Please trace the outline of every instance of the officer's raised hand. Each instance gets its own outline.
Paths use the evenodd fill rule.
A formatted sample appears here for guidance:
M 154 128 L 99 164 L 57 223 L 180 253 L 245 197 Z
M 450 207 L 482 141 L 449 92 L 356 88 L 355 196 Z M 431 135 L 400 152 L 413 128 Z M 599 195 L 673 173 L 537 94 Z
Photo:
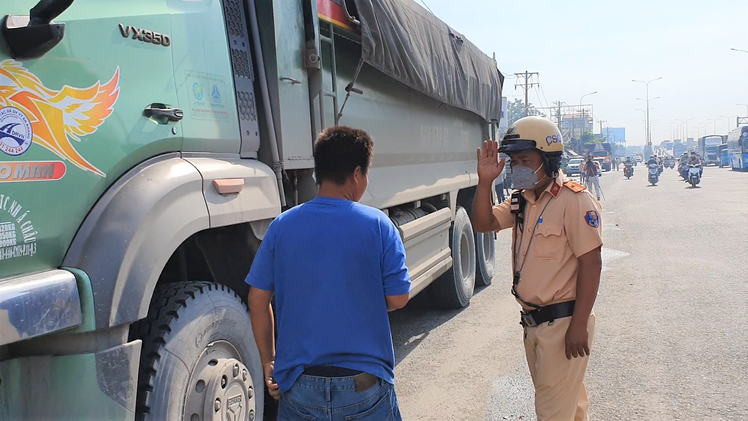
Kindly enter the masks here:
M 479 232 L 499 231 L 501 227 L 492 210 L 493 204 L 492 198 L 493 182 L 503 171 L 505 164 L 505 159 L 498 160 L 498 142 L 493 140 L 484 141 L 482 148 L 477 149 L 477 170 L 479 178 L 478 184 L 473 202 L 473 213 L 471 220 L 474 231 Z
M 494 140 L 489 140 L 483 142 L 483 147 L 477 150 L 478 166 L 477 170 L 479 179 L 479 183 L 491 184 L 501 173 L 503 171 L 505 164 L 505 158 L 498 159 L 498 142 Z

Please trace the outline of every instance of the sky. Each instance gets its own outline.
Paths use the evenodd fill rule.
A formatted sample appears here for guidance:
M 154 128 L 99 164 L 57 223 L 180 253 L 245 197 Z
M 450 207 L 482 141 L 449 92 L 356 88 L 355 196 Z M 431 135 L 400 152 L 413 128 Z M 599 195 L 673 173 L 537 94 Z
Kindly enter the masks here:
M 563 101 L 570 105 L 578 104 L 582 95 L 595 91 L 599 92 L 583 99 L 594 107 L 595 131 L 599 131 L 599 120 L 603 120 L 603 127 L 625 127 L 628 145 L 645 144 L 644 113 L 646 102 L 637 100 L 646 96 L 645 85 L 631 80 L 663 79 L 649 83 L 650 111 L 653 144 L 672 138 L 678 126 L 683 133 L 685 126 L 676 120 L 687 120 L 689 135 L 694 138 L 712 133 L 725 134 L 731 129 L 736 126 L 736 116 L 748 116 L 746 106 L 737 104 L 748 104 L 748 53 L 731 51 L 731 48 L 748 50 L 748 0 L 512 0 L 415 0 L 427 4 L 434 14 L 490 55 L 495 52 L 499 69 L 506 77 L 503 94 L 511 99 L 524 97 L 523 88 L 515 88 L 514 72 L 540 72 L 535 79 L 542 87 L 530 90 L 530 103 L 536 106 L 552 106 L 554 101 Z

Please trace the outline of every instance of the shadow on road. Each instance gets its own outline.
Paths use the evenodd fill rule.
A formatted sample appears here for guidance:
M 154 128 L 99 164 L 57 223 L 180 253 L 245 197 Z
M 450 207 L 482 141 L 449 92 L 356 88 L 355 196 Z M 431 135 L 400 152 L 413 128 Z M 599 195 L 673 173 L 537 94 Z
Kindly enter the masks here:
M 390 320 L 395 358 L 395 365 L 397 365 L 414 350 L 429 336 L 430 332 L 460 314 L 464 309 L 447 310 L 437 307 L 431 298 L 431 291 L 427 290 L 413 298 L 406 307 L 390 314 Z M 485 288 L 475 290 L 474 296 L 480 294 Z

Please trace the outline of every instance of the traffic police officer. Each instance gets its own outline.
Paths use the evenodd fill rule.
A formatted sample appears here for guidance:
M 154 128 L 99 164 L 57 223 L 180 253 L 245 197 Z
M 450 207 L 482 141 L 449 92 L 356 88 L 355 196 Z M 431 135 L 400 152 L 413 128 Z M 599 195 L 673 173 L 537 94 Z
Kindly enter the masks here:
M 595 325 L 593 310 L 601 275 L 601 206 L 582 185 L 565 180 L 559 168 L 563 146 L 561 133 L 552 122 L 544 118 L 532 116 L 520 119 L 510 127 L 500 146 L 496 141 L 486 141 L 478 153 L 478 168 L 479 182 L 473 206 L 473 225 L 476 232 L 486 232 L 513 228 L 513 277 L 512 292 L 521 306 L 520 318 L 524 331 L 524 344 L 529 368 L 535 388 L 535 404 L 538 421 L 586 421 L 589 404 L 583 381 L 587 366 Z M 503 169 L 505 162 L 497 158 L 500 151 L 511 156 L 511 172 L 516 190 L 504 203 L 491 207 L 491 184 Z

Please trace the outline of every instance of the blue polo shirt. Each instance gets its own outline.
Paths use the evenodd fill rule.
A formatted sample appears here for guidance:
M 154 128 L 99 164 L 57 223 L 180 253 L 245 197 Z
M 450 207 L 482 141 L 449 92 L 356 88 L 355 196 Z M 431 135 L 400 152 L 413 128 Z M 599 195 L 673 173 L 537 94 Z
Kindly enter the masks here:
M 318 196 L 313 200 L 284 212 L 272 222 L 254 260 L 246 281 L 251 287 L 275 292 L 276 306 L 277 339 L 274 377 L 282 392 L 288 391 L 307 366 L 331 365 L 366 372 L 394 384 L 394 353 L 385 297 L 410 293 L 410 279 L 405 262 L 405 251 L 398 230 L 382 211 L 347 200 Z

